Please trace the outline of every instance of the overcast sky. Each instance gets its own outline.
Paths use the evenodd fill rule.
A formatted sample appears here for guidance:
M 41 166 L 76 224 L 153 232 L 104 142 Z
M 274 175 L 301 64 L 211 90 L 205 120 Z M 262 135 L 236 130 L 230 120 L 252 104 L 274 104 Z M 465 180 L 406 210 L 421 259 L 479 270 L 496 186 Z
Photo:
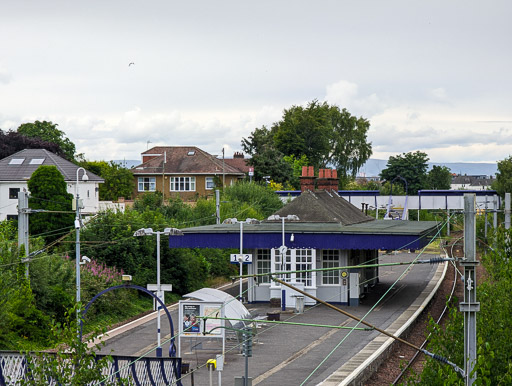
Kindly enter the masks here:
M 334 1 L 221 1 L 121 0 L 55 1 L 0 0 L 0 128 L 4 131 L 17 128 L 21 123 L 44 119 L 54 122 L 89 160 L 140 159 L 140 153 L 155 145 L 195 145 L 213 154 L 220 154 L 223 146 L 229 156 L 241 148 L 240 142 L 256 128 L 278 121 L 284 109 L 316 99 L 347 108 L 352 114 L 370 119 L 369 139 L 373 146 L 373 158 L 386 159 L 392 155 L 421 149 L 434 162 L 495 162 L 512 155 L 512 1 L 436 1 Z

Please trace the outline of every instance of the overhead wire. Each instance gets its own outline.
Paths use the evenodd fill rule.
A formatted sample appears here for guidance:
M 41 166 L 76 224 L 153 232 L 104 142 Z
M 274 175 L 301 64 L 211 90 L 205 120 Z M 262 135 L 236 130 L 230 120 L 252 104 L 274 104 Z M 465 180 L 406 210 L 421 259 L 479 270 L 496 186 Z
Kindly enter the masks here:
M 399 280 L 401 280 L 404 275 L 409 271 L 410 266 L 402 273 L 374 305 L 370 309 L 358 322 L 355 327 L 362 323 L 367 324 L 364 320 L 377 306 L 384 298 L 394 287 Z M 351 335 L 352 331 L 349 331 L 348 333 L 317 366 L 300 385 L 304 385 L 325 362 L 345 341 Z M 426 248 L 425 248 L 418 254 L 417 258 L 419 258 Z M 410 345 L 411 344 L 403 340 L 406 344 Z M 449 363 L 453 367 L 454 364 Z M 439 229 L 438 233 L 439 235 L 440 231 Z

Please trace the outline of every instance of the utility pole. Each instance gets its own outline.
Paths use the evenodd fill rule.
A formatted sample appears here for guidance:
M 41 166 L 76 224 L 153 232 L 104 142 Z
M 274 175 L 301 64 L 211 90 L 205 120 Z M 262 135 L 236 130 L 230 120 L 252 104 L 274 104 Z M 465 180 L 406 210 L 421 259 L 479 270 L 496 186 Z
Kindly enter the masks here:
M 217 225 L 220 224 L 220 193 L 219 189 L 217 189 L 215 190 L 216 204 L 216 223 Z
M 18 249 L 23 245 L 25 250 L 25 257 L 29 255 L 29 218 L 28 195 L 26 191 L 19 191 L 18 194 Z M 29 277 L 29 263 L 27 260 L 26 265 L 25 275 L 28 280 Z
M 477 355 L 476 324 L 476 312 L 480 311 L 480 303 L 476 301 L 476 267 L 480 264 L 476 259 L 476 198 L 475 194 L 464 194 L 464 212 L 465 216 L 464 229 L 464 247 L 465 257 L 460 263 L 464 268 L 464 302 L 460 303 L 460 311 L 464 313 L 464 367 L 466 379 L 465 381 L 466 385 L 473 385 L 476 379 L 476 375 L 473 371 L 476 363 Z
M 511 219 L 511 193 L 505 193 L 505 229 L 510 229 Z

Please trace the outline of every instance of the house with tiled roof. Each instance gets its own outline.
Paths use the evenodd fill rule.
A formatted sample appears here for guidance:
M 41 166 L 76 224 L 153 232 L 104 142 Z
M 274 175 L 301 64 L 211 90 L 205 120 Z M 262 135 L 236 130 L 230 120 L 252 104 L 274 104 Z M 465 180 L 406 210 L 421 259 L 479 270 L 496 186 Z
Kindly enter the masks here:
M 41 165 L 51 165 L 56 166 L 67 184 L 67 191 L 75 196 L 75 189 L 77 185 L 77 174 L 79 167 L 63 158 L 45 149 L 25 149 L 0 160 L 0 221 L 3 220 L 17 217 L 18 192 L 28 190 L 27 183 L 34 171 Z M 83 213 L 96 213 L 99 209 L 99 184 L 105 182 L 102 178 L 90 172 L 87 172 L 88 180 L 83 182 L 82 178 L 83 172 L 79 173 L 80 180 L 78 186 L 78 193 L 83 201 L 84 206 Z
M 156 146 L 142 153 L 142 163 L 131 170 L 136 180 L 134 195 L 136 197 L 147 192 L 161 191 L 166 198 L 173 197 L 179 197 L 184 200 L 193 200 L 199 197 L 214 196 L 215 186 L 228 186 L 243 178 L 245 173 L 212 155 L 194 146 Z

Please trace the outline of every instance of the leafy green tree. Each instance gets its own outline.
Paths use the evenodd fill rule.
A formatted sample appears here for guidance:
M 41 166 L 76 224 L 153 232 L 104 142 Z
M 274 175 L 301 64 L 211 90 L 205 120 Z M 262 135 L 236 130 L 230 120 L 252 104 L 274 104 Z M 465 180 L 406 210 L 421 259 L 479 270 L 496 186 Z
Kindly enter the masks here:
M 320 103 L 315 99 L 305 107 L 295 105 L 284 111 L 283 118 L 272 127 L 276 147 L 286 155 L 293 155 L 299 159 L 304 154 L 316 168 L 332 165 L 339 171 L 341 176 L 355 176 L 360 167 L 368 160 L 372 153 L 371 143 L 367 142 L 367 135 L 370 125 L 369 121 L 363 118 L 357 118 L 353 116 L 345 109 L 341 109 L 335 105 L 330 105 L 326 102 Z
M 450 190 L 451 186 L 452 177 L 451 170 L 445 166 L 434 165 L 428 173 L 427 182 L 428 180 L 428 188 L 438 190 Z
M 57 144 L 64 153 L 67 160 L 73 161 L 75 156 L 76 148 L 73 142 L 70 141 L 65 135 L 65 133 L 57 128 L 58 124 L 55 124 L 50 121 L 34 121 L 36 122 L 22 124 L 18 127 L 17 132 L 27 137 L 39 138 L 45 141 Z
M 249 138 L 242 138 L 242 147 L 243 151 L 252 157 L 247 161 L 249 165 L 254 167 L 254 177 L 256 181 L 263 181 L 265 176 L 269 176 L 273 180 L 277 182 L 283 183 L 293 178 L 293 170 L 290 164 L 283 159 L 284 154 L 275 147 L 272 131 L 263 126 L 261 129 L 255 129 Z
M 302 174 L 302 167 L 311 165 L 308 159 L 307 156 L 303 155 L 298 158 L 293 155 L 290 156 L 284 156 L 283 158 L 285 162 L 289 163 L 292 168 L 293 172 L 292 177 L 287 181 L 293 189 L 300 189 L 300 178 Z
M 395 156 L 391 156 L 388 160 L 386 167 L 380 174 L 381 179 L 386 182 L 391 182 L 395 179 L 393 183 L 393 193 L 397 185 L 400 185 L 405 191 L 405 183 L 399 178 L 395 178 L 400 176 L 407 181 L 407 194 L 412 195 L 416 195 L 419 189 L 424 189 L 427 185 L 427 180 L 428 158 L 427 154 L 419 151 L 415 151 Z
M 500 196 L 504 197 L 505 193 L 512 193 L 512 156 L 510 156 L 504 160 L 498 161 L 497 165 L 498 169 L 498 173 L 496 175 L 496 180 L 492 184 L 492 189 L 496 190 Z
M 483 254 L 481 260 L 486 272 L 486 276 L 482 283 L 478 283 L 477 290 L 477 299 L 480 303 L 480 310 L 477 314 L 477 362 L 475 367 L 477 374 L 477 385 L 501 385 L 512 384 L 512 320 L 510 316 L 512 312 L 512 298 L 509 294 L 512 290 L 512 266 L 509 261 L 512 244 L 512 230 L 498 228 L 490 243 L 494 248 Z M 450 317 L 445 329 L 431 321 L 429 330 L 433 333 L 428 347 L 429 351 L 447 358 L 452 362 L 462 367 L 464 362 L 464 321 L 463 314 L 458 311 L 457 302 L 453 301 L 450 305 Z M 450 367 L 428 357 L 422 373 L 415 377 L 415 383 L 433 385 L 441 384 L 446 385 L 458 384 L 463 385 L 465 381 Z
M 346 109 L 314 100 L 305 106 L 293 106 L 289 109 L 285 109 L 281 120 L 273 124 L 270 130 L 264 126 L 260 129 L 255 129 L 250 137 L 242 139 L 242 147 L 244 151 L 252 156 L 251 163 L 255 168 L 255 173 L 258 177 L 266 174 L 262 172 L 258 175 L 257 171 L 259 167 L 276 182 L 283 183 L 289 181 L 295 184 L 293 172 L 288 169 L 284 169 L 280 161 L 283 156 L 294 157 L 295 161 L 306 157 L 310 164 L 317 169 L 331 165 L 338 169 L 340 178 L 344 179 L 348 176 L 355 176 L 360 167 L 368 160 L 372 153 L 372 147 L 366 138 L 370 125 L 368 120 L 352 116 Z
M 7 132 L 0 130 L 0 159 L 7 157 L 19 151 L 26 149 L 45 149 L 66 159 L 66 156 L 62 149 L 57 144 L 37 138 L 28 137 L 17 132 L 10 130 Z
M 29 203 L 30 208 L 36 210 L 42 210 L 42 212 L 31 214 L 30 221 L 30 235 L 43 235 L 46 240 L 53 240 L 73 226 L 74 216 L 72 209 L 72 204 L 73 196 L 67 192 L 67 185 L 62 175 L 55 166 L 41 165 L 32 175 L 28 183 L 28 188 L 30 192 Z
M 223 212 L 224 218 L 229 217 L 236 217 L 239 219 L 253 218 L 264 219 L 279 209 L 283 206 L 281 199 L 265 184 L 246 182 L 240 182 L 224 189 L 222 200 L 231 205 L 231 212 Z M 247 212 L 249 207 L 254 209 L 253 215 Z
M 328 160 L 330 149 L 330 142 L 333 130 L 330 124 L 329 107 L 326 103 L 320 104 L 318 101 L 314 100 L 305 107 L 301 106 L 293 106 L 289 109 L 285 109 L 281 120 L 273 125 L 272 130 L 274 134 L 273 138 L 276 148 L 286 155 L 299 158 L 304 154 L 311 162 L 316 167 L 324 166 Z
M 119 164 L 112 161 L 108 162 L 104 161 L 83 161 L 79 163 L 81 166 L 104 179 L 104 183 L 99 185 L 99 200 L 116 201 L 119 197 L 123 197 L 127 199 L 131 199 L 134 190 L 135 182 L 133 175 L 130 171 Z

